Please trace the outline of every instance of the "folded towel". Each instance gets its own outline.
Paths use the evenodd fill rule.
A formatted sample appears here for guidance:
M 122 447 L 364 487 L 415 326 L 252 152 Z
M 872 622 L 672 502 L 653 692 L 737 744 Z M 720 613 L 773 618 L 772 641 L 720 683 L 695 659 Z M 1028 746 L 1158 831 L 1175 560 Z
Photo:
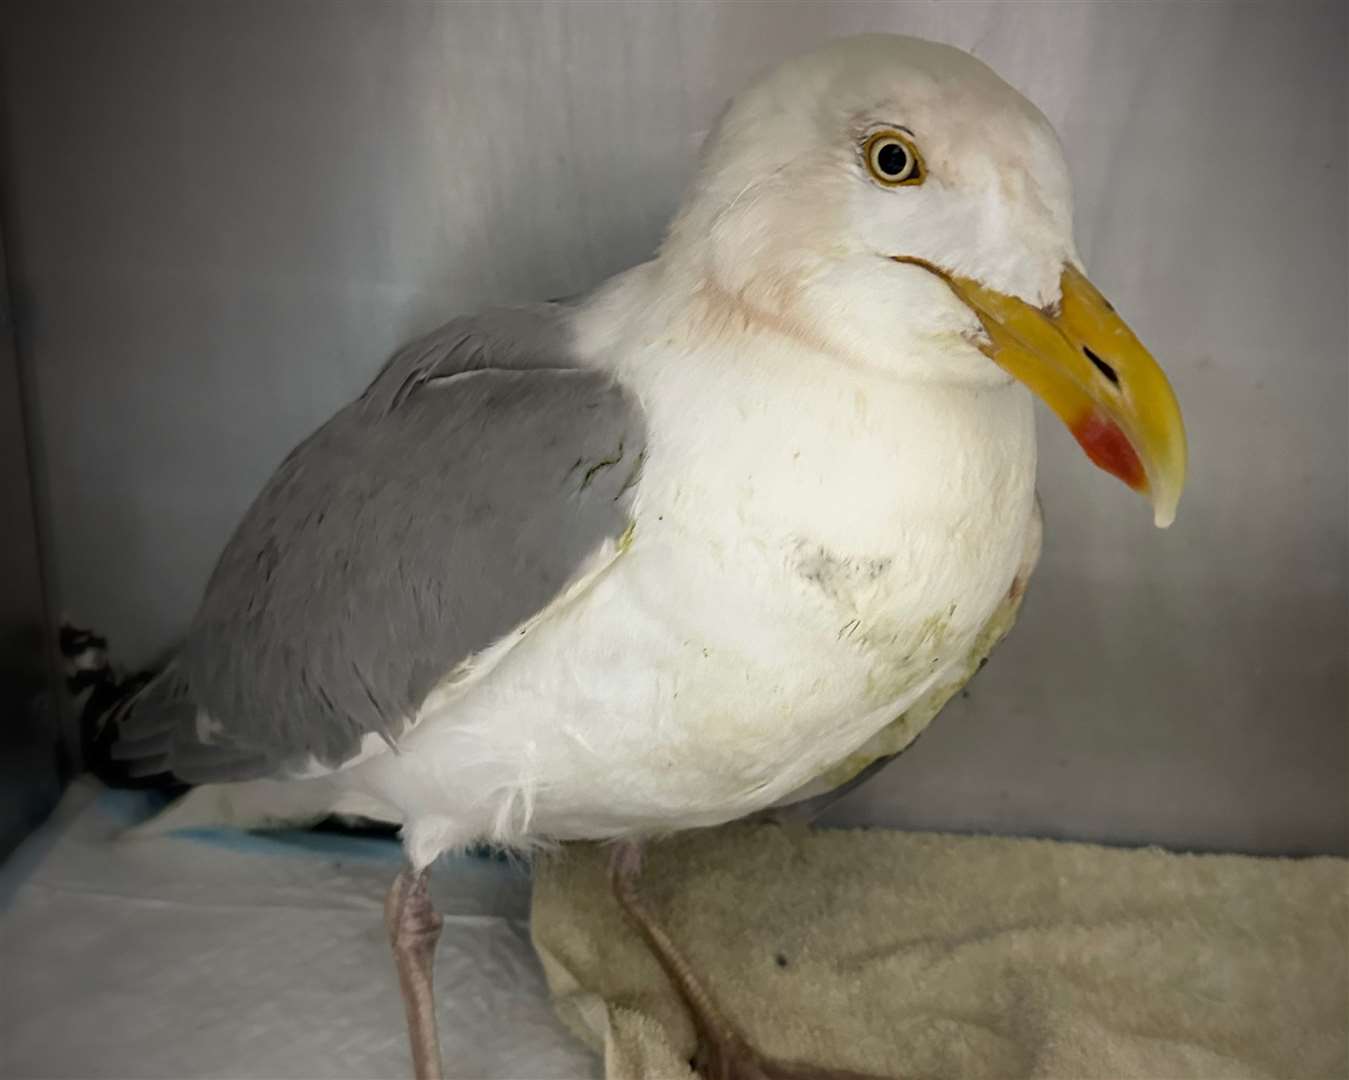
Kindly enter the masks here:
M 736 825 L 686 834 L 648 846 L 641 891 L 722 1012 L 759 1051 L 775 1058 L 891 1077 L 1009 1078 L 1349 1077 L 1349 860 L 1175 854 L 1038 840 Z M 538 861 L 531 930 L 562 1020 L 604 1055 L 608 1078 L 688 1077 L 697 1037 L 683 1004 L 609 892 L 605 846 L 575 845 Z

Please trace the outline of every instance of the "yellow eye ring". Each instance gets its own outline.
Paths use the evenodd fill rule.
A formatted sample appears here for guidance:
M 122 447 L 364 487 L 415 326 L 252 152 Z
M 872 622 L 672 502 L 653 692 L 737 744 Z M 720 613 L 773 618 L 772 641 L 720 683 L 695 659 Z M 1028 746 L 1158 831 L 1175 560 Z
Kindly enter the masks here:
M 922 158 L 911 139 L 897 131 L 888 129 L 875 132 L 867 138 L 862 148 L 864 160 L 873 179 L 884 187 L 912 186 L 922 183 L 925 173 Z

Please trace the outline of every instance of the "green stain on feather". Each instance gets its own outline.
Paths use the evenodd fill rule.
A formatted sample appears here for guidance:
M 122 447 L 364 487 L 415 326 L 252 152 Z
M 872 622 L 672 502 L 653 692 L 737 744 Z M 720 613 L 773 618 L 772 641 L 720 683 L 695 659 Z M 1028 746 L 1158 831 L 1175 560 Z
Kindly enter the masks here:
M 950 677 L 930 689 L 911 704 L 907 710 L 874 736 L 860 749 L 839 762 L 820 776 L 818 780 L 831 789 L 847 782 L 876 760 L 900 752 L 929 725 L 947 703 L 969 683 L 993 650 L 1005 637 L 1015 623 L 1024 595 L 1024 588 L 1014 587 L 981 629 L 963 662 L 951 671 Z M 888 682 L 882 677 L 869 682 L 868 689 L 889 693 L 899 688 L 894 697 L 902 696 L 905 681 L 910 687 L 925 674 L 920 671 Z M 925 622 L 919 632 L 920 639 L 930 638 L 930 643 L 940 647 L 949 629 L 945 619 L 935 616 Z
M 585 491 L 588 487 L 597 473 L 604 469 L 614 466 L 622 461 L 624 454 L 624 445 L 620 442 L 614 457 L 600 460 L 590 467 L 585 473 L 580 486 L 580 491 Z

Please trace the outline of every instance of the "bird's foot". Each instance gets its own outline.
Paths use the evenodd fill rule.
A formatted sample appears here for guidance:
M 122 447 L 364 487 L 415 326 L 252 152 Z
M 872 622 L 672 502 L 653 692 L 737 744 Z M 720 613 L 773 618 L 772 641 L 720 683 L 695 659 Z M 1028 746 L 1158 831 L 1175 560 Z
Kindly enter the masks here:
M 701 1043 L 699 1053 L 691 1064 L 705 1080 L 884 1080 L 880 1077 L 843 1070 L 837 1070 L 762 1056 L 737 1036 L 732 1042 L 705 1040 Z
M 699 1052 L 690 1064 L 706 1080 L 881 1080 L 873 1076 L 782 1061 L 760 1055 L 719 1010 L 691 967 L 648 909 L 638 886 L 642 865 L 641 847 L 637 842 L 621 841 L 614 848 L 610 865 L 611 886 L 619 905 L 639 931 L 689 1011 L 699 1040 Z

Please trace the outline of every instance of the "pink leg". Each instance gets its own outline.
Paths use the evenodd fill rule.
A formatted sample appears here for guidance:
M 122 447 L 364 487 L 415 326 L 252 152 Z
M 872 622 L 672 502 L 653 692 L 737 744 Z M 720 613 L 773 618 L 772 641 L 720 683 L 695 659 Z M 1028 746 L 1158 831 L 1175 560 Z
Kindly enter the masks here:
M 639 931 L 691 1014 L 700 1042 L 698 1068 L 705 1080 L 879 1080 L 862 1074 L 779 1061 L 761 1056 L 722 1014 L 688 963 L 648 909 L 639 889 L 642 862 L 641 845 L 633 841 L 619 841 L 614 848 L 610 865 L 611 886 L 620 907 Z
M 441 1080 L 442 1068 L 436 1019 L 433 982 L 434 955 L 443 924 L 442 918 L 433 908 L 427 886 L 427 870 L 417 873 L 405 868 L 394 880 L 385 902 L 385 923 L 394 955 L 406 1016 L 416 1080 Z

